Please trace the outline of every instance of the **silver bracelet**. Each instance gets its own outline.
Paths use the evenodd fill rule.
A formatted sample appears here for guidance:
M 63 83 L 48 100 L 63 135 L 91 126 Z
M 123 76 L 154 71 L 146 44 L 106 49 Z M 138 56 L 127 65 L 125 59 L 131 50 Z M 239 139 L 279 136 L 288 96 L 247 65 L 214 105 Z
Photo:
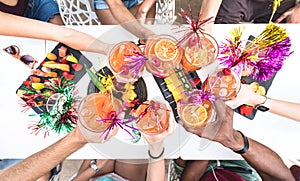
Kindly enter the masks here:
M 94 159 L 95 160 L 91 160 L 89 164 L 89 167 L 93 169 L 96 173 L 100 171 L 101 170 L 97 167 L 96 162 L 96 160 Z

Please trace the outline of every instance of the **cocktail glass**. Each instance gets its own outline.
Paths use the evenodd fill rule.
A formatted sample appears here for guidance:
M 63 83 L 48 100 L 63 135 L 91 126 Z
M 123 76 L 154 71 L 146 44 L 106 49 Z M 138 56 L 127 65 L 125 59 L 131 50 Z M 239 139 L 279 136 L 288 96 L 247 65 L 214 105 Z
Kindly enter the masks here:
M 84 136 L 86 136 L 88 140 L 92 139 L 96 139 L 94 134 L 96 133 L 100 135 L 111 125 L 112 119 L 112 118 L 116 117 L 116 113 L 118 112 L 120 108 L 120 104 L 117 100 L 112 98 L 112 96 L 101 94 L 103 93 L 92 93 L 83 98 L 79 104 L 78 109 L 78 115 L 79 119 L 78 123 L 81 130 Z M 108 121 L 104 122 L 98 121 L 101 119 L 106 119 L 107 117 Z
M 202 68 L 203 67 L 207 66 L 214 62 L 218 54 L 219 48 L 218 49 L 218 44 L 214 37 L 209 34 L 205 33 L 194 33 L 190 35 L 188 39 L 182 42 L 181 41 L 180 47 L 182 47 L 184 52 L 183 55 L 181 63 L 185 70 L 189 72 L 190 71 L 198 70 Z
M 140 56 L 142 55 L 142 51 L 137 45 L 132 42 L 128 41 L 124 41 L 119 43 L 114 46 L 109 55 L 109 63 L 110 67 L 117 76 L 116 77 L 117 81 L 124 83 L 133 82 L 135 82 L 139 77 L 144 68 L 144 64 L 140 64 L 139 67 L 131 64 L 134 63 L 130 57 L 136 56 Z M 138 63 L 140 62 L 135 62 Z M 132 70 L 135 69 L 134 71 Z
M 167 107 L 166 104 L 158 101 L 146 101 L 140 105 L 139 106 L 134 112 L 133 116 L 137 118 L 137 126 L 141 132 L 150 135 L 160 134 L 161 133 L 168 128 L 169 124 L 170 112 Z
M 168 72 L 173 69 L 180 63 L 182 56 L 182 50 L 176 45 L 177 41 L 175 38 L 169 35 L 157 35 L 147 41 L 144 50 L 144 55 L 149 59 L 146 63 L 146 68 L 149 72 L 158 77 L 164 78 L 168 76 Z
M 205 91 L 211 92 L 220 98 L 220 99 L 225 101 L 233 98 L 237 95 L 239 91 L 241 86 L 241 82 L 239 76 L 233 71 L 227 68 L 222 68 L 217 70 L 210 75 L 209 75 L 202 85 L 202 89 L 207 90 Z
M 195 128 L 204 127 L 209 123 L 215 121 L 216 117 L 215 106 L 211 99 L 205 98 L 201 95 L 203 92 L 199 90 L 194 90 L 190 93 L 187 93 L 182 99 L 177 102 L 177 110 L 183 124 L 190 128 Z

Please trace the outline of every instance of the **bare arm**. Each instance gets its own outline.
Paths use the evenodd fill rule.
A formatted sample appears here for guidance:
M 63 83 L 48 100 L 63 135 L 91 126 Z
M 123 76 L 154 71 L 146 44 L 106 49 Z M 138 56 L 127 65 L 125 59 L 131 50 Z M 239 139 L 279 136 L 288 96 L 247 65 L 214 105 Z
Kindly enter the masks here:
M 140 24 L 138 21 L 124 5 L 122 1 L 120 0 L 106 0 L 106 2 L 110 8 L 110 10 L 115 19 L 127 30 L 136 36 L 141 39 L 146 39 L 153 35 L 154 33 Z
M 285 117 L 291 119 L 295 120 L 300 122 L 300 111 L 299 113 L 300 108 L 300 104 L 298 103 L 294 103 L 281 100 L 273 99 L 272 100 L 272 104 L 270 109 L 269 112 Z M 249 87 L 249 86 L 243 84 L 239 93 L 235 99 L 226 102 L 226 104 L 230 106 L 231 108 L 235 108 L 243 104 L 253 105 L 254 106 L 263 103 L 266 99 L 265 97 L 253 92 Z
M 77 50 L 93 52 L 99 53 L 107 55 L 112 45 L 103 42 L 87 34 L 69 28 L 31 19 L 17 16 L 5 13 L 0 11 L 0 35 L 13 36 L 32 38 L 38 39 L 49 40 L 60 42 L 65 44 Z
M 284 117 L 295 120 L 300 122 L 300 111 L 299 113 L 300 108 L 300 104 L 298 103 L 293 103 L 281 100 L 279 100 L 273 99 L 272 102 L 271 109 L 269 111 L 275 114 L 277 114 Z
M 148 12 L 154 4 L 155 4 L 156 0 L 144 0 L 141 4 L 135 16 L 138 19 L 146 19 L 146 16 Z
M 203 0 L 202 3 L 200 11 L 201 15 L 201 19 L 207 19 L 211 17 L 213 17 L 213 20 L 215 20 L 217 14 L 220 6 L 222 2 L 222 0 Z M 212 28 L 213 24 L 211 23 L 209 24 L 208 24 L 203 28 L 208 32 L 206 33 L 211 33 Z
M 249 150 L 241 155 L 264 179 L 262 180 L 270 180 L 275 181 L 280 180 L 285 181 L 290 181 L 294 180 L 294 179 L 291 173 L 280 157 L 274 151 L 262 144 L 248 137 L 249 143 Z M 222 119 L 215 121 L 215 123 L 206 126 L 205 129 L 206 132 L 214 132 L 217 134 L 203 134 L 205 133 L 203 129 L 197 129 L 195 130 L 187 128 L 186 129 L 196 134 L 197 135 L 220 143 L 226 147 L 235 150 L 240 150 L 244 147 L 244 143 L 242 135 L 237 131 L 233 129 L 233 110 L 227 106 L 223 115 L 220 115 Z
M 262 144 L 250 138 L 248 138 L 249 144 L 249 149 L 246 153 L 242 154 L 242 156 L 260 175 L 263 179 L 264 180 L 269 181 L 267 180 L 274 181 L 290 181 L 294 180 L 294 179 L 290 171 L 279 156 L 279 155 L 274 152 L 274 151 Z M 226 147 L 233 149 L 231 150 L 240 150 L 243 146 L 243 139 L 240 133 L 236 131 L 234 131 L 232 142 L 226 144 L 225 143 Z M 242 147 L 240 146 L 238 145 L 242 145 Z
M 163 142 L 165 138 L 174 132 L 175 125 L 175 121 L 174 116 L 170 116 L 169 122 L 169 126 L 163 133 L 156 135 L 147 135 L 142 133 L 143 136 L 146 140 L 148 144 L 149 154 L 150 154 L 155 157 L 161 156 L 160 157 L 156 159 L 151 159 L 151 157 L 148 165 L 147 176 L 146 180 L 149 181 L 164 181 L 165 175 L 165 167 L 164 154 L 163 156 L 164 150 L 164 146 Z M 168 109 L 171 110 L 170 106 Z
M 151 158 L 148 165 L 147 176 L 146 180 L 149 181 L 163 181 L 165 177 L 165 164 L 164 157 L 163 155 L 159 158 L 154 160 L 152 159 Z M 164 149 L 164 145 L 163 142 L 159 142 L 148 146 L 151 155 L 156 156 L 160 155 Z
M 78 129 L 75 129 L 63 138 L 57 142 L 25 159 L 18 163 L 6 169 L 0 174 L 0 178 L 4 180 L 16 181 L 23 180 L 35 180 L 48 172 L 57 165 L 68 156 L 82 147 L 87 143 L 83 138 L 81 134 Z

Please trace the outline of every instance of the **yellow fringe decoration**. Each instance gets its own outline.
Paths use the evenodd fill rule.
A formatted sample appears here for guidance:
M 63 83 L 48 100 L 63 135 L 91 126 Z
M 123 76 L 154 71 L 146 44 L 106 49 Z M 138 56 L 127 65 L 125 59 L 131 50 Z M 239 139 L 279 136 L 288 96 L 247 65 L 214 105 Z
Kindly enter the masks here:
M 282 0 L 274 0 L 273 2 L 272 13 L 271 17 L 269 21 L 270 22 L 271 22 L 274 15 L 280 5 L 280 2 L 281 4 Z
M 231 39 L 230 40 L 235 44 L 239 41 L 245 29 L 244 25 L 243 27 L 239 27 L 235 28 L 234 29 L 230 31 L 230 35 L 231 34 L 233 38 Z
M 272 45 L 276 43 L 284 41 L 288 36 L 287 30 L 271 22 L 266 26 L 266 27 L 262 33 L 256 37 L 253 41 L 258 47 L 259 48 L 267 47 Z

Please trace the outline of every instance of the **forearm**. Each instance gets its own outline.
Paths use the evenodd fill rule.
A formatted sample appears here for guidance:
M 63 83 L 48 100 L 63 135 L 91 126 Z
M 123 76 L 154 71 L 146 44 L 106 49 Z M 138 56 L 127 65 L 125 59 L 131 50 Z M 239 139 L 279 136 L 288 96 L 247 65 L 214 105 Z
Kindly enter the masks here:
M 145 14 L 147 13 L 154 4 L 156 1 L 157 0 L 145 0 L 140 6 L 138 10 L 138 13 Z
M 73 29 L 67 28 L 62 26 L 58 26 L 53 24 L 26 18 L 8 14 L 6 13 L 0 12 L 0 24 L 2 25 L 0 28 L 0 35 L 13 36 L 49 40 L 60 42 L 65 44 L 77 50 L 94 52 L 104 54 L 108 54 L 109 49 L 111 45 L 103 42 L 87 34 L 78 31 Z
M 212 20 L 215 20 L 217 14 L 220 6 L 222 2 L 222 0 L 203 0 L 202 3 L 200 11 L 201 15 L 201 20 L 204 20 L 213 17 Z M 205 25 L 204 28 L 205 29 L 207 33 L 211 33 L 212 29 L 213 23 L 209 23 Z
M 201 15 L 201 19 L 206 19 L 212 17 L 215 19 L 216 16 L 218 12 L 220 6 L 222 2 L 222 0 L 203 0 L 202 3 L 200 11 Z
M 106 1 L 109 6 L 114 8 L 110 8 L 111 11 L 116 20 L 128 31 L 133 34 L 137 37 L 141 39 L 146 39 L 153 35 L 154 33 L 140 24 L 137 20 L 123 4 L 122 1 Z
M 156 159 L 150 159 L 148 166 L 147 177 L 146 181 L 163 181 L 165 177 L 165 165 L 164 156 L 163 154 L 160 158 Z M 156 143 L 152 145 L 149 145 L 149 150 L 151 155 L 154 156 L 159 156 L 162 152 L 164 150 L 164 146 L 162 142 L 158 143 Z
M 113 46 L 112 44 L 105 43 L 100 40 L 93 37 L 87 34 L 80 32 L 79 31 L 64 27 L 59 27 L 62 29 L 54 29 L 53 31 L 57 30 L 57 32 L 53 34 L 57 36 L 57 38 L 53 37 L 53 39 L 57 39 L 55 41 L 63 43 L 73 48 L 78 50 L 92 52 L 108 55 L 110 50 Z M 65 32 L 64 34 L 58 33 L 60 32 Z
M 68 156 L 82 147 L 87 143 L 80 139 L 75 136 L 75 131 L 73 131 L 57 142 L 46 148 L 34 154 L 18 163 L 2 172 L 0 176 L 3 180 L 17 181 L 22 180 L 35 180 L 43 175 L 47 173 L 53 168 L 61 162 Z
M 271 179 L 273 181 L 280 180 L 285 181 L 290 181 L 294 180 L 292 174 L 279 156 L 278 154 L 277 154 L 269 148 L 262 144 L 255 141 L 250 138 L 248 138 L 249 144 L 249 150 L 245 153 L 240 155 L 263 177 L 265 177 L 263 180 L 267 180 Z M 241 147 L 241 143 L 243 142 L 243 138 L 239 132 L 235 131 L 234 134 L 235 143 L 231 143 L 230 146 L 225 146 L 232 149 L 233 150 L 239 150 Z
M 272 99 L 272 103 L 271 107 L 269 111 L 275 114 L 277 114 L 284 117 L 295 120 L 300 122 L 300 104 L 298 103 L 293 103 L 285 101 L 280 100 Z
M 269 111 L 270 112 L 284 117 L 295 120 L 300 122 L 300 104 L 298 103 L 294 103 L 276 99 L 272 99 L 272 102 L 271 107 Z M 249 99 L 250 104 L 255 106 L 264 102 L 266 99 L 265 97 L 257 94 L 253 95 L 255 96 L 250 96 L 250 101 Z

